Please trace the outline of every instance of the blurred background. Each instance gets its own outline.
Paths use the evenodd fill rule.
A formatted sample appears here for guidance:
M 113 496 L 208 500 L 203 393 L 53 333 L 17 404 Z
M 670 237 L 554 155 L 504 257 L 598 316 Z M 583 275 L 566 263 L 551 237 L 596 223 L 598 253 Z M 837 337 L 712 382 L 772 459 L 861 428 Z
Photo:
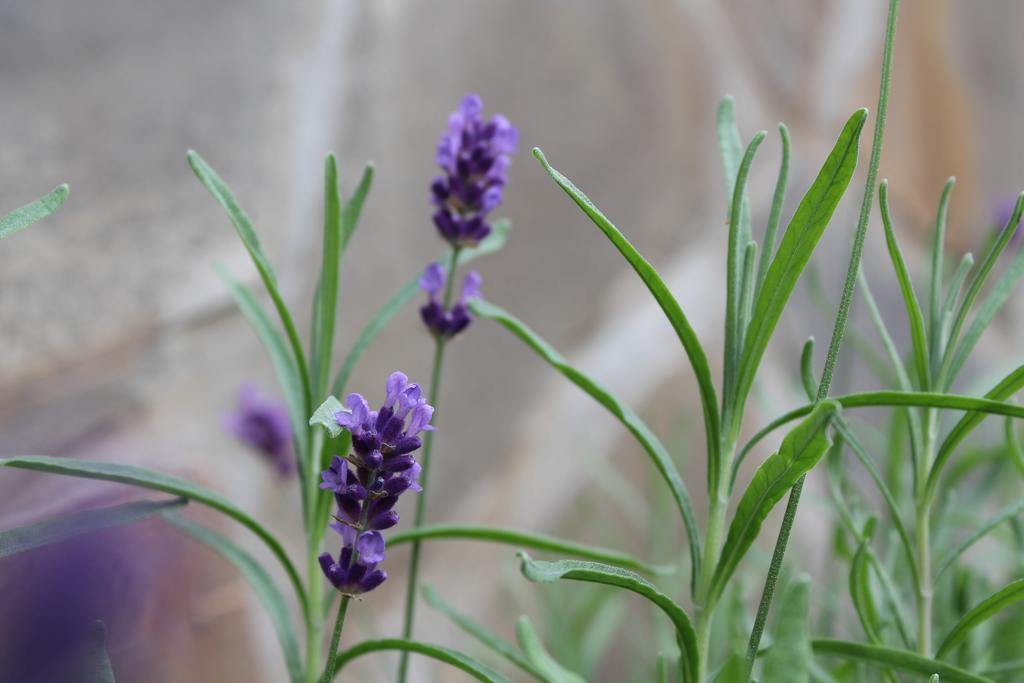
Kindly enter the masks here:
M 339 349 L 348 349 L 369 315 L 442 248 L 431 223 L 428 191 L 437 136 L 462 94 L 473 90 L 521 129 L 521 144 L 501 214 L 514 223 L 506 250 L 478 261 L 486 296 L 524 319 L 572 360 L 628 399 L 672 447 L 701 508 L 703 437 L 694 382 L 670 328 L 622 260 L 528 154 L 537 145 L 602 208 L 666 276 L 720 369 L 726 200 L 713 123 L 717 102 L 734 94 L 742 136 L 769 130 L 750 182 L 755 226 L 764 226 L 780 153 L 775 125 L 785 120 L 794 138 L 787 220 L 853 109 L 875 106 L 885 7 L 883 0 L 727 0 L 508 0 L 419 2 L 334 0 L 0 0 L 0 208 L 10 210 L 67 181 L 73 193 L 61 212 L 0 248 L 0 454 L 41 453 L 145 464 L 190 477 L 227 495 L 269 525 L 299 554 L 303 542 L 295 485 L 222 430 L 243 382 L 276 394 L 272 368 L 211 266 L 217 261 L 252 284 L 257 277 L 222 211 L 191 174 L 184 152 L 195 148 L 219 171 L 252 217 L 303 331 L 319 266 L 323 154 L 338 153 L 343 193 L 350 194 L 367 159 L 377 162 L 377 180 L 343 266 Z M 620 547 L 668 562 L 681 556 L 681 527 L 646 504 L 659 496 L 645 461 L 619 425 L 498 327 L 482 321 L 450 347 L 444 382 L 428 519 L 510 525 Z M 1018 131 L 1024 100 L 1024 5 L 1014 0 L 904 0 L 898 29 L 894 90 L 881 175 L 889 178 L 901 239 L 918 274 L 943 182 L 957 175 L 949 228 L 954 254 L 986 244 L 1001 206 L 1024 186 L 1024 138 Z M 0 563 L 0 607 L 0 636 L 31 631 L 28 615 L 74 608 L 103 617 L 118 681 L 281 681 L 285 674 L 271 627 L 242 577 L 213 553 L 156 520 Z M 614 653 L 636 634 L 624 632 L 633 602 L 612 603 L 620 618 L 595 619 L 572 602 L 593 589 L 526 585 L 511 550 L 455 542 L 426 545 L 423 576 L 447 600 L 510 638 L 517 615 L 529 613 L 547 637 L 577 632 L 589 653 Z M 800 342 L 813 333 L 824 347 L 832 324 L 803 289 L 772 344 L 748 431 L 801 401 L 797 372 Z M 127 488 L 17 472 L 1 472 L 0 529 L 26 523 L 52 512 L 147 497 Z M 412 305 L 381 335 L 349 385 L 377 399 L 392 368 L 426 382 L 432 345 Z M 861 169 L 815 259 L 824 296 L 836 299 L 862 188 L 870 135 L 864 134 Z M 398 632 L 406 549 L 387 558 L 392 579 L 353 611 L 344 640 Z M 813 572 L 827 503 L 814 482 L 797 526 L 798 562 Z M 886 311 L 901 313 L 880 230 L 873 224 L 864 263 Z M 1022 305 L 1012 302 L 978 350 L 1003 370 L 1003 351 L 1020 346 Z M 417 632 L 422 638 L 479 652 L 440 615 L 421 605 Z M 353 680 L 389 680 L 394 660 L 381 654 L 352 665 Z M 187 511 L 263 554 L 245 531 L 196 509 Z M 415 661 L 413 681 L 463 680 L 460 675 Z M 613 659 L 594 680 L 623 680 Z M 551 645 L 567 664 L 586 655 Z M 858 383 L 841 372 L 842 389 Z

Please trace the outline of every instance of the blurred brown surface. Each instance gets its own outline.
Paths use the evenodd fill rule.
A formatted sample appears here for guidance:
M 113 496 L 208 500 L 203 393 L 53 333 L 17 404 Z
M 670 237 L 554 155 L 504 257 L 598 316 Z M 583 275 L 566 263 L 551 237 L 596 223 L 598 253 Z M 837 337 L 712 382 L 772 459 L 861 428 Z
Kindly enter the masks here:
M 338 151 L 344 192 L 350 192 L 366 159 L 377 162 L 377 180 L 343 269 L 341 347 L 345 349 L 374 310 L 441 246 L 430 224 L 426 198 L 436 137 L 459 96 L 472 89 L 520 126 L 522 143 L 502 213 L 513 219 L 513 237 L 503 254 L 479 262 L 487 296 L 523 318 L 564 352 L 645 410 L 661 433 L 700 433 L 692 381 L 670 331 L 619 258 L 538 167 L 528 152 L 534 144 L 586 191 L 670 279 L 709 348 L 719 346 L 722 291 L 715 280 L 724 249 L 725 201 L 714 136 L 714 108 L 724 92 L 736 95 L 742 134 L 772 130 L 753 176 L 754 221 L 763 224 L 779 155 L 773 125 L 785 119 L 795 140 L 788 208 L 792 210 L 846 117 L 857 106 L 875 106 L 884 2 L 768 2 L 687 0 L 527 2 L 273 1 L 0 0 L 0 207 L 14 208 L 61 182 L 71 183 L 72 197 L 57 216 L 0 246 L 0 453 L 45 452 L 145 463 L 194 477 L 254 510 L 300 554 L 297 496 L 218 428 L 240 381 L 274 385 L 265 357 L 210 267 L 217 259 L 250 282 L 256 279 L 225 217 L 186 167 L 184 150 L 197 148 L 231 185 L 256 224 L 290 303 L 308 302 L 316 278 L 323 153 Z M 978 249 L 987 236 L 993 204 L 1024 186 L 1024 140 L 1015 126 L 1024 102 L 1020 3 L 904 0 L 883 175 L 889 177 L 904 242 L 924 241 L 944 179 L 957 175 L 950 232 L 957 249 Z M 628 470 L 641 461 L 617 427 L 494 325 L 480 324 L 450 349 L 429 516 L 557 529 L 603 457 Z M 272 632 L 233 573 L 201 548 L 188 557 L 218 578 L 181 616 L 203 631 L 160 662 L 151 680 L 282 680 Z M 508 550 L 447 544 L 429 548 L 427 573 L 456 600 L 507 633 L 511 622 L 487 597 L 512 574 Z M 430 346 L 412 307 L 400 315 L 359 367 L 350 385 L 379 398 L 386 373 L 397 367 L 425 382 Z M 811 332 L 826 340 L 830 326 L 806 306 L 788 318 L 770 359 L 761 420 L 791 398 L 798 341 Z M 24 520 L 75 485 L 0 472 L 0 521 Z M 395 630 L 406 554 L 395 551 L 389 560 L 393 578 L 374 600 L 379 624 L 357 620 L 346 637 Z M 841 268 L 860 190 L 848 197 L 817 261 L 828 274 Z M 883 303 L 893 286 L 877 233 L 869 238 L 867 265 Z M 704 478 L 699 442 L 692 442 L 685 473 L 693 491 Z M 422 632 L 459 642 L 429 610 L 422 609 Z

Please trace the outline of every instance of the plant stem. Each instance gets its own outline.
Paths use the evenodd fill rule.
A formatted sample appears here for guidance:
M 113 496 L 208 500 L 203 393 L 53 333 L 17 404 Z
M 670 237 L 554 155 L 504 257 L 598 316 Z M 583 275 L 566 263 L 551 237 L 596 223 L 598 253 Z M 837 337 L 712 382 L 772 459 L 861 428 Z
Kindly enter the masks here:
M 865 189 L 848 268 L 817 397 L 818 402 L 827 397 L 848 321 L 849 310 L 855 289 L 871 208 L 882 148 L 891 81 L 892 59 L 899 0 L 890 0 L 887 20 L 878 105 L 878 110 Z M 771 562 L 749 642 L 746 661 L 747 671 L 746 680 L 750 679 L 786 550 L 802 492 L 806 474 L 796 484 L 791 491 Z
M 412 545 L 406 591 L 406 599 L 402 637 L 407 640 L 411 638 L 414 624 L 416 600 L 418 589 L 418 576 L 421 546 L 421 540 L 415 540 Z M 422 490 L 418 496 L 413 527 L 417 529 L 422 526 L 425 515 L 427 488 L 433 442 L 433 431 L 427 431 L 424 438 L 419 484 Z M 436 425 L 438 401 L 446 340 L 440 335 L 436 339 L 428 403 L 435 408 L 434 421 Z M 443 306 L 446 311 L 450 308 L 454 290 L 454 285 L 460 248 L 455 246 L 451 252 L 446 284 L 443 300 Z M 408 651 L 403 651 L 400 657 L 398 680 L 402 683 L 406 681 L 408 669 Z
M 916 520 L 917 530 L 917 549 L 920 579 L 920 584 L 917 590 L 918 614 L 918 650 L 921 655 L 927 657 L 931 657 L 932 590 L 930 544 L 930 505 L 925 504 L 919 507 Z
M 316 679 L 316 672 L 319 668 L 320 654 L 322 642 L 323 610 L 320 604 L 321 600 L 321 587 L 323 579 L 320 575 L 316 554 L 317 546 L 310 545 L 308 588 L 308 598 L 309 602 L 308 617 L 306 623 L 306 671 L 305 679 L 306 683 L 313 683 Z
M 324 674 L 320 683 L 330 683 L 336 675 L 337 669 L 336 663 L 338 650 L 348 606 L 351 600 L 350 596 L 344 595 L 339 606 L 337 617 L 330 647 L 328 651 L 328 657 Z

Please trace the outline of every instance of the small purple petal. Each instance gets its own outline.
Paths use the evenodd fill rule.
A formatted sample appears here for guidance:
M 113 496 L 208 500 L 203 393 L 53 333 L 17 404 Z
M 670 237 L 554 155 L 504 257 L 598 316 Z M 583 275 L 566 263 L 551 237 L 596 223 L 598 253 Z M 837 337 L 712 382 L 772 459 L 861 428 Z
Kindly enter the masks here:
M 427 293 L 433 298 L 439 296 L 443 289 L 446 279 L 446 273 L 444 268 L 438 262 L 433 262 L 426 267 L 418 282 L 420 288 Z
M 385 554 L 385 543 L 383 535 L 376 531 L 368 531 L 360 534 L 356 543 L 356 548 L 360 555 L 359 560 L 363 565 L 376 564 L 384 560 Z

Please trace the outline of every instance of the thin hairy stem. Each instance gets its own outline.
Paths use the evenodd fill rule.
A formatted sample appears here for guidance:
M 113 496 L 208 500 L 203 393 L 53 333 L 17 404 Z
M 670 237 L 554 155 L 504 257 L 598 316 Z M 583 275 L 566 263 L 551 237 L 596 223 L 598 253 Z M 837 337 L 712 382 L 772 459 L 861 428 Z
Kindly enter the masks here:
M 878 105 L 878 111 L 865 189 L 844 286 L 817 396 L 818 402 L 828 396 L 835 367 L 845 333 L 860 264 L 872 203 L 882 148 L 891 79 L 892 57 L 899 0 L 890 0 L 887 23 Z M 801 477 L 791 492 L 770 565 L 747 651 L 747 681 L 752 672 L 798 507 L 805 477 Z
M 421 547 L 421 540 L 415 540 L 412 545 L 406 591 L 402 638 L 411 639 L 414 625 L 416 600 L 418 592 L 418 577 Z M 424 522 L 434 431 L 427 431 L 424 437 L 419 483 L 422 489 L 418 496 L 413 527 L 418 529 Z M 436 420 L 445 345 L 445 339 L 439 334 L 436 341 L 431 377 L 429 404 L 435 408 L 434 425 Z M 460 248 L 452 249 L 443 303 L 445 310 L 450 308 L 452 299 Z M 408 652 L 403 651 L 400 657 L 398 680 L 402 683 L 406 681 L 409 661 Z
M 334 678 L 337 672 L 337 657 L 341 636 L 343 629 L 348 606 L 351 600 L 349 595 L 343 596 L 339 607 L 331 642 L 328 652 L 328 657 L 323 676 L 320 680 L 320 683 L 330 683 Z

